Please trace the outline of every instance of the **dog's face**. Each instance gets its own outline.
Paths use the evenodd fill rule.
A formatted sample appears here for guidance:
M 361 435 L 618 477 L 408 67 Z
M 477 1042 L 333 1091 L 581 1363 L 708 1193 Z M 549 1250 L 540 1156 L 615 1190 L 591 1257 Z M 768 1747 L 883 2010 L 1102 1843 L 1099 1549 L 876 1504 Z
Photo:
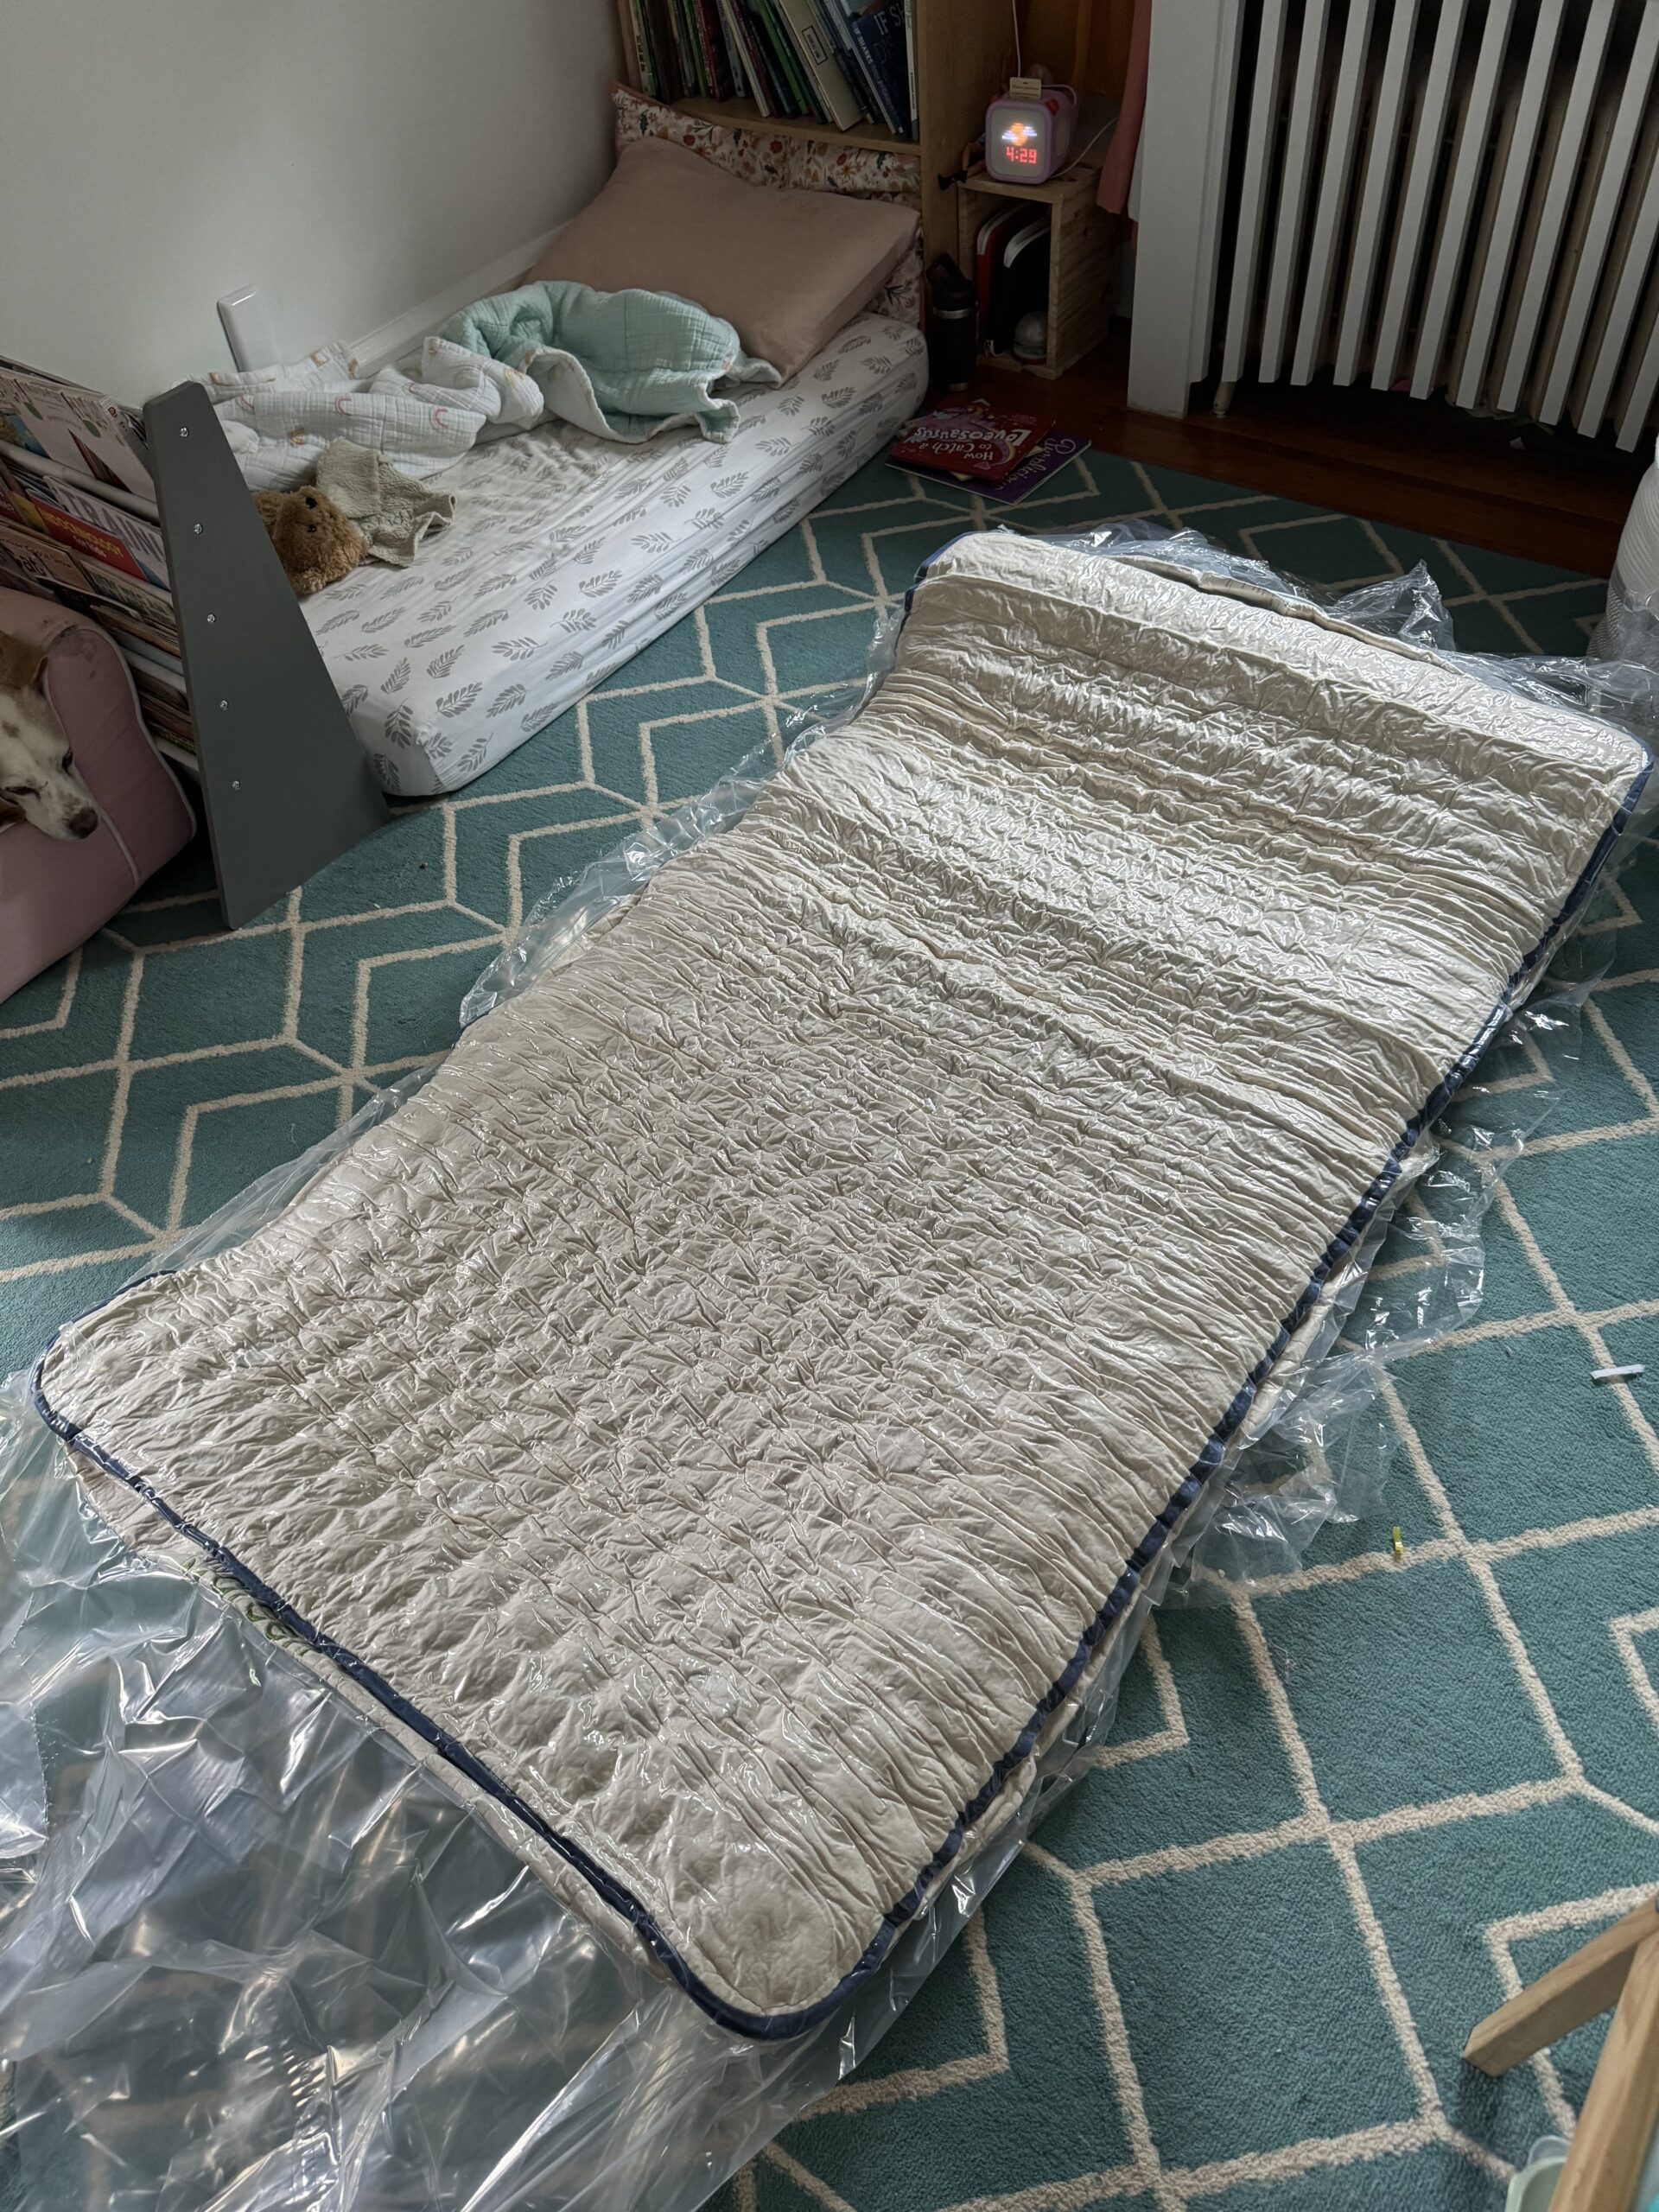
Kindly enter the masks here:
M 59 840 L 83 839 L 98 828 L 99 817 L 92 795 L 73 769 L 73 755 L 43 692 L 44 654 L 35 646 L 0 632 L 0 821 L 21 817 L 48 836 Z

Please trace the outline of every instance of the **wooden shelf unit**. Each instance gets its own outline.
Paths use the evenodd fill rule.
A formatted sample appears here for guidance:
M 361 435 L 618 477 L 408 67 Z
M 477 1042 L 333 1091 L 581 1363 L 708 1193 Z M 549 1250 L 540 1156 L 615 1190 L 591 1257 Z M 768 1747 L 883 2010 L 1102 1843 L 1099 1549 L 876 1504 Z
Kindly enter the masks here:
M 849 130 L 805 118 L 779 118 L 763 115 L 752 99 L 725 100 L 690 97 L 672 104 L 679 112 L 736 127 L 904 155 L 917 155 L 917 141 L 899 138 L 869 123 Z
M 846 132 L 811 120 L 761 116 L 752 100 L 718 101 L 690 97 L 670 104 L 684 113 L 742 127 L 914 156 L 919 165 L 924 261 L 958 251 L 953 181 L 965 147 L 982 137 L 986 105 L 1002 86 L 1014 56 L 1008 0 L 915 0 L 916 67 L 919 130 L 917 139 L 899 139 L 872 124 Z M 617 0 L 626 79 L 635 90 L 644 91 L 628 0 Z
M 1099 207 L 1096 198 L 1103 150 L 1092 148 L 1046 182 L 1033 185 L 998 180 L 982 171 L 958 188 L 957 258 L 965 274 L 974 271 L 977 231 L 999 202 L 1011 200 L 1047 207 L 1051 212 L 1047 354 L 1042 362 L 1020 362 L 1006 356 L 982 355 L 991 364 L 1052 378 L 1065 372 L 1105 340 L 1111 322 L 1115 265 L 1121 232 L 1121 220 Z

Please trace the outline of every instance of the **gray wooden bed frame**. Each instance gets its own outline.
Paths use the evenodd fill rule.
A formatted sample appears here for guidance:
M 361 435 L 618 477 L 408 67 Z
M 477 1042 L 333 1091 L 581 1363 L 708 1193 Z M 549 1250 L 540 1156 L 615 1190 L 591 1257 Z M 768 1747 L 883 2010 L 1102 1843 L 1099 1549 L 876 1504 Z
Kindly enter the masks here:
M 146 404 L 143 417 L 196 743 L 196 763 L 219 899 L 226 927 L 239 927 L 388 821 L 391 815 L 202 385 L 184 382 Z

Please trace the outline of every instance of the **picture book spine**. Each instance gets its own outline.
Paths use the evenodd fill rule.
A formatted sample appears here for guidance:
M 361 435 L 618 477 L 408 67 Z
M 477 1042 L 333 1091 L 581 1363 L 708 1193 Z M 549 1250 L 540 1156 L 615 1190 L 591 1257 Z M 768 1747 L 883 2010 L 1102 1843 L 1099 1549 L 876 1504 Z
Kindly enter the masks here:
M 815 0 L 818 16 L 836 54 L 843 73 L 866 119 L 872 123 L 881 122 L 881 109 L 868 79 L 863 61 L 851 38 L 848 18 L 836 0 Z
M 700 97 L 711 98 L 715 95 L 702 34 L 699 10 L 696 0 L 679 0 L 696 92 Z
M 874 11 L 879 20 L 879 32 L 886 58 L 895 107 L 900 116 L 900 135 L 913 138 L 917 134 L 916 110 L 911 97 L 906 33 L 905 0 L 880 0 Z
M 874 19 L 877 12 L 872 9 L 854 16 L 849 27 L 865 64 L 866 74 L 877 99 L 883 125 L 896 137 L 906 137 L 906 118 L 894 97 L 889 56 L 886 53 L 879 24 Z
M 842 70 L 833 45 L 827 40 L 817 18 L 814 0 L 778 0 L 779 9 L 810 81 L 816 99 L 827 120 L 843 130 L 854 128 L 861 118 L 861 109 Z
M 641 0 L 647 22 L 658 80 L 657 97 L 670 101 L 681 98 L 689 88 L 683 69 L 680 44 L 675 24 L 672 0 Z
M 786 111 L 792 116 L 810 117 L 815 111 L 792 54 L 792 50 L 778 22 L 770 0 L 750 0 L 751 10 L 763 29 L 778 80 L 789 104 Z
M 703 70 L 710 88 L 709 97 L 724 100 L 734 96 L 725 67 L 724 46 L 714 0 L 690 0 L 699 39 Z
M 753 0 L 731 0 L 734 16 L 744 30 L 748 51 L 766 89 L 760 103 L 766 114 L 784 117 L 794 113 L 787 86 L 775 59 Z
M 727 56 L 727 64 L 736 97 L 752 97 L 761 105 L 731 12 L 729 0 L 716 0 L 721 33 Z
M 641 0 L 629 0 L 629 22 L 636 62 L 639 88 L 649 96 L 660 99 L 662 94 L 648 33 L 645 11 Z
M 690 36 L 684 12 L 684 0 L 665 0 L 665 8 L 674 47 L 677 87 L 674 98 L 697 94 L 701 89 L 695 57 L 695 41 Z

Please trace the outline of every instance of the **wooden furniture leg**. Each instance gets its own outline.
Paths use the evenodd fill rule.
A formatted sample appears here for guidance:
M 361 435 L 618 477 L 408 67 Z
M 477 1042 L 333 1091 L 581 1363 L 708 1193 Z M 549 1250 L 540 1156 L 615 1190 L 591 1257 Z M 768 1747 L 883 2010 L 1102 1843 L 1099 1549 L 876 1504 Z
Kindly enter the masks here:
M 1633 2212 L 1633 2197 L 1659 2122 L 1659 1936 L 1649 1936 L 1636 1951 L 1553 2199 L 1553 2212 Z
M 1553 2201 L 1553 2212 L 1632 2212 L 1632 2197 L 1659 2124 L 1659 1898 L 1655 1898 L 1593 1938 L 1568 1959 L 1480 2023 L 1469 2039 L 1463 2056 L 1488 2075 L 1497 2075 L 1607 2008 L 1617 2007 Z
M 1595 1936 L 1572 1955 L 1483 2020 L 1473 2031 L 1461 2056 L 1488 2075 L 1497 2076 L 1617 2003 L 1638 1945 L 1659 1932 L 1659 1895 Z

